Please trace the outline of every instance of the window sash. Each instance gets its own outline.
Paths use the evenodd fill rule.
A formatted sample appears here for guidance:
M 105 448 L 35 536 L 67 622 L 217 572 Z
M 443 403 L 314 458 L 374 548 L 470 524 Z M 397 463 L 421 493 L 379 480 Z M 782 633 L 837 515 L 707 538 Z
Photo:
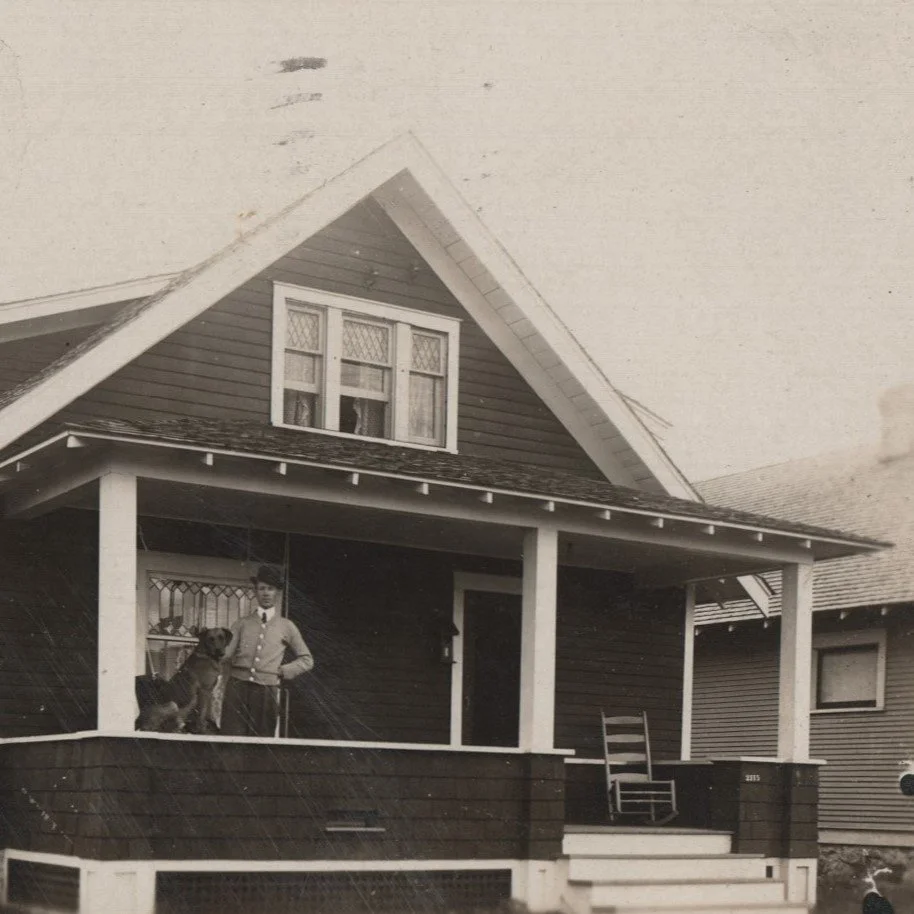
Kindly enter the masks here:
M 392 305 L 370 302 L 363 303 L 341 295 L 274 283 L 274 367 L 273 422 L 277 424 L 343 434 L 354 434 L 342 429 L 340 411 L 342 397 L 387 404 L 384 434 L 366 437 L 434 448 L 455 447 L 456 435 L 451 425 L 456 415 L 456 360 L 458 321 L 436 315 L 423 315 Z M 318 315 L 320 348 L 314 348 L 313 332 L 306 345 L 291 346 L 287 321 L 291 312 Z M 312 425 L 296 425 L 287 421 L 287 395 L 284 391 L 314 396 Z M 344 366 L 349 364 L 388 372 L 381 391 L 376 384 L 353 385 L 351 374 L 344 383 Z M 298 369 L 299 378 L 286 378 L 288 359 L 297 355 L 314 356 L 314 381 L 300 379 L 307 371 Z M 413 379 L 430 381 L 434 394 L 425 394 L 426 406 L 416 407 Z M 353 328 L 384 328 L 388 336 L 353 340 Z M 425 422 L 417 422 L 417 408 L 427 411 Z M 350 345 L 344 348 L 344 335 Z M 422 342 L 421 350 L 413 349 Z
M 878 642 L 862 644 L 817 648 L 816 669 L 816 709 L 832 709 L 877 708 L 879 700 L 879 656 L 880 648 Z M 858 660 L 870 661 L 865 665 L 853 662 Z

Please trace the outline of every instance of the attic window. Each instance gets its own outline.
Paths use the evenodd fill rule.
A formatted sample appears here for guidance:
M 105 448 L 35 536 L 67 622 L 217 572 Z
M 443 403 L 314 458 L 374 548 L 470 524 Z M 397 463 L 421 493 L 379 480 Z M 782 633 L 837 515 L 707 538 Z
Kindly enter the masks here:
M 276 282 L 274 286 L 272 424 L 403 443 L 432 448 L 456 449 L 456 400 L 459 321 L 447 317 Z

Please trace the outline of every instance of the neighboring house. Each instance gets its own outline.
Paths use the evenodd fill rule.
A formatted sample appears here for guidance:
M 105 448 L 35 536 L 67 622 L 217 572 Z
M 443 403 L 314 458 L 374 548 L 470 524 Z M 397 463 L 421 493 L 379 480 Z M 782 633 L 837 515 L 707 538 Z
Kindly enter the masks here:
M 768 902 L 771 910 L 802 911 L 814 895 L 816 778 L 805 729 L 812 561 L 878 550 L 877 541 L 702 503 L 654 438 L 412 138 L 404 137 L 363 158 L 204 262 L 183 272 L 0 306 L 0 626 L 3 634 L 0 760 L 4 901 L 92 913 L 426 910 L 480 906 L 513 896 L 536 910 L 640 905 L 676 911 L 686 897 Z M 287 567 L 286 608 L 314 652 L 316 669 L 294 683 L 280 736 L 268 739 L 134 732 L 136 676 L 173 671 L 201 628 L 229 624 L 250 608 L 250 569 L 265 560 Z M 683 637 L 697 598 L 761 592 L 751 575 L 785 567 L 792 629 L 782 641 L 779 759 L 679 765 L 692 643 Z M 599 709 L 621 713 L 647 710 L 660 772 L 678 781 L 680 816 L 666 829 L 607 830 Z
M 893 389 L 883 400 L 884 432 L 882 447 L 842 452 L 770 466 L 700 483 L 699 488 L 710 501 L 740 509 L 846 527 L 895 544 L 893 549 L 816 564 L 814 575 L 815 619 L 812 652 L 811 754 L 828 762 L 820 772 L 819 834 L 822 844 L 914 847 L 914 803 L 899 793 L 900 762 L 914 757 L 914 446 L 914 387 Z M 696 623 L 692 756 L 772 755 L 777 745 L 779 580 L 774 576 L 770 620 L 744 601 L 698 607 Z

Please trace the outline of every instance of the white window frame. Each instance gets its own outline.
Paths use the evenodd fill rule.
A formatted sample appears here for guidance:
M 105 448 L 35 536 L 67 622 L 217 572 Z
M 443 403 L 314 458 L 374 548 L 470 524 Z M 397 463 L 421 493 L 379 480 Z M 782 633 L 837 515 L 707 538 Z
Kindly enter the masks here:
M 824 714 L 833 714 L 864 713 L 884 710 L 886 666 L 886 633 L 884 629 L 873 629 L 848 632 L 825 633 L 814 635 L 811 670 L 811 695 L 813 706 L 810 712 L 815 715 Z M 815 708 L 818 692 L 819 652 L 835 648 L 875 646 L 877 650 L 876 685 L 876 705 L 872 707 Z
M 274 426 L 360 440 L 367 440 L 436 451 L 457 452 L 457 424 L 459 337 L 460 323 L 458 319 L 296 285 L 274 282 L 273 288 L 272 364 L 271 385 L 271 422 Z M 391 327 L 392 359 L 390 394 L 390 437 L 368 437 L 339 430 L 340 373 L 342 358 L 342 322 L 345 314 L 382 321 Z M 321 427 L 304 427 L 283 422 L 284 375 L 288 299 L 322 312 L 322 330 L 323 336 L 322 373 L 317 398 L 321 415 Z M 411 329 L 445 335 L 447 351 L 443 417 L 445 426 L 444 444 L 435 444 L 409 438 L 409 383 L 411 371 Z

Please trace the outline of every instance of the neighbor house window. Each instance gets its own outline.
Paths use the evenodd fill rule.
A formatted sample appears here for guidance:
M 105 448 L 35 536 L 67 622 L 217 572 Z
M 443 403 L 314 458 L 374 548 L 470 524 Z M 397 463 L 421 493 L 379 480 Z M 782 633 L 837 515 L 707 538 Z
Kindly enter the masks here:
M 812 671 L 813 681 L 813 709 L 819 711 L 880 710 L 884 704 L 885 658 L 885 631 L 867 631 L 859 632 L 822 634 L 815 637 L 814 642 Z
M 456 450 L 457 364 L 459 322 L 454 319 L 375 302 L 278 283 L 274 287 L 272 422 L 281 426 L 310 429 L 437 448 Z

